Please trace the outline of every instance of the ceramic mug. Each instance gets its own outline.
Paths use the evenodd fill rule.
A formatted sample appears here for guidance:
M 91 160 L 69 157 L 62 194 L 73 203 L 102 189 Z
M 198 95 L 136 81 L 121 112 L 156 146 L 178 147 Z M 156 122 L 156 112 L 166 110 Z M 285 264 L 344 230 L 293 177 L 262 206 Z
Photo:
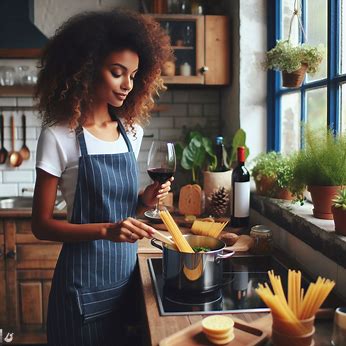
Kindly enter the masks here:
M 334 324 L 332 337 L 331 344 L 334 346 L 339 346 L 346 345 L 346 307 L 340 307 L 336 309 L 334 319 Z

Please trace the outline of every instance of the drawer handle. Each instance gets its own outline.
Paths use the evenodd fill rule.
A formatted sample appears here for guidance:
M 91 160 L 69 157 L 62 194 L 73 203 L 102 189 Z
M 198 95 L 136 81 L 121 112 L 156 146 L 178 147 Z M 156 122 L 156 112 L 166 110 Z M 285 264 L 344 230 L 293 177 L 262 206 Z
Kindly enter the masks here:
M 6 255 L 7 258 L 14 259 L 16 255 L 15 251 L 11 250 L 12 251 L 9 251 Z
M 200 72 L 203 74 L 209 71 L 209 70 L 208 66 L 204 66 L 200 68 Z

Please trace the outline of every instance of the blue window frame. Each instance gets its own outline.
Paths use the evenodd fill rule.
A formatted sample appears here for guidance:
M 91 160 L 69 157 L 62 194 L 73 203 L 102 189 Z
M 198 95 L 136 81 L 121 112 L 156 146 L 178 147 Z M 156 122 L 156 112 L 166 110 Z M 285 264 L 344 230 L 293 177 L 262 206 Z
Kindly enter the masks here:
M 306 78 L 303 84 L 300 88 L 292 89 L 285 88 L 281 86 L 281 73 L 277 71 L 268 71 L 267 94 L 268 94 L 267 101 L 268 120 L 267 131 L 267 150 L 282 151 L 282 128 L 283 124 L 282 103 L 284 98 L 295 93 L 298 99 L 300 115 L 300 122 L 307 123 L 308 105 L 308 98 L 317 97 L 316 90 L 326 90 L 326 104 L 327 114 L 326 125 L 333 129 L 336 133 L 346 129 L 341 127 L 341 106 L 346 114 L 346 104 L 342 105 L 341 99 L 342 91 L 342 86 L 346 79 L 346 75 L 341 73 L 341 66 L 340 62 L 342 42 L 341 41 L 341 34 L 346 35 L 346 28 L 342 33 L 341 22 L 346 22 L 346 18 L 341 17 L 346 11 L 342 10 L 342 6 L 346 6 L 346 0 L 326 0 L 327 13 L 327 45 L 326 50 L 327 68 L 326 77 L 321 79 L 315 80 Z M 282 12 L 283 0 L 268 0 L 267 5 L 268 17 L 268 50 L 274 47 L 277 40 L 283 39 L 282 26 L 283 19 Z M 307 2 L 310 0 L 301 0 L 301 18 L 306 32 Z M 343 50 L 346 50 L 346 40 L 343 39 Z M 304 39 L 304 35 L 299 35 L 301 43 Z M 291 0 L 293 8 L 294 0 Z M 297 147 L 301 146 L 301 140 Z M 344 93 L 346 94 L 346 83 Z M 342 123 L 346 124 L 345 119 Z

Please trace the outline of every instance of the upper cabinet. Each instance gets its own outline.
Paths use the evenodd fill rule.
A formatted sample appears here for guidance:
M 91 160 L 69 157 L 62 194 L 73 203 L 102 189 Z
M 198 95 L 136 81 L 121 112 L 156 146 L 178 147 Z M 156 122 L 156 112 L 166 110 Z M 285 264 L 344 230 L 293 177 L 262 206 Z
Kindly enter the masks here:
M 154 14 L 152 15 L 169 34 L 175 57 L 175 61 L 169 62 L 164 66 L 163 71 L 164 80 L 166 84 L 190 84 L 213 85 L 227 85 L 230 81 L 230 41 L 229 18 L 225 16 L 208 15 L 204 16 L 196 15 Z

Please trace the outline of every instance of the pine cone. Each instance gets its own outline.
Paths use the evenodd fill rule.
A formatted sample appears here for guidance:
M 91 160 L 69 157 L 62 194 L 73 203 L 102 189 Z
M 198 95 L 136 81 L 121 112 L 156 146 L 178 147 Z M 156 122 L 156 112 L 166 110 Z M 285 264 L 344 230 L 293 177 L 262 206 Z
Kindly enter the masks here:
M 219 217 L 217 216 L 222 216 L 226 215 L 229 210 L 230 198 L 230 193 L 225 187 L 221 187 L 219 188 L 214 190 L 212 194 L 208 197 L 209 205 L 209 212 L 213 215 Z

